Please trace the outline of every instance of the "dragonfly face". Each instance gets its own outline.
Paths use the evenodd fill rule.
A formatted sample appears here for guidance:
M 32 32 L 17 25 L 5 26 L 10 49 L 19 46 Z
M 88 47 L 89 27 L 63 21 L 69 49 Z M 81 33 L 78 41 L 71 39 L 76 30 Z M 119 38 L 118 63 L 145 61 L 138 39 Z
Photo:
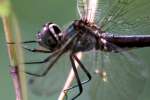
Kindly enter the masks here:
M 61 35 L 61 31 L 57 25 L 52 23 L 47 23 L 44 25 L 43 26 L 40 32 L 37 33 L 37 40 L 40 46 L 44 47 L 45 48 L 50 50 L 51 51 L 55 50 L 56 49 L 60 46 L 60 42 L 62 37 Z

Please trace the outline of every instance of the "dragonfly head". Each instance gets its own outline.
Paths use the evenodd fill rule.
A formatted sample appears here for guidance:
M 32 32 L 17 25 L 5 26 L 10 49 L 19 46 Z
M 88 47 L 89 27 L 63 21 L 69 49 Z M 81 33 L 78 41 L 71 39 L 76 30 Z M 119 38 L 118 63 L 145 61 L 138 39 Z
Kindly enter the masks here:
M 37 40 L 40 46 L 44 47 L 45 48 L 51 50 L 49 51 L 53 51 L 60 46 L 61 39 L 62 37 L 60 28 L 56 24 L 52 23 L 49 22 L 49 23 L 44 24 L 40 32 L 37 33 Z

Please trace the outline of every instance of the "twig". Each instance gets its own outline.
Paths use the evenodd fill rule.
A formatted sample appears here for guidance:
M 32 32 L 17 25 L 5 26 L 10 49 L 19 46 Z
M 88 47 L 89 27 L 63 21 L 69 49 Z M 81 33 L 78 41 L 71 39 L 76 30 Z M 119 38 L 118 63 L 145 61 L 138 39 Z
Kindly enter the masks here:
M 20 85 L 22 96 L 22 100 L 27 100 L 27 89 L 25 73 L 23 72 L 25 69 L 24 65 L 20 63 L 24 62 L 22 48 L 21 44 L 22 46 L 21 41 L 21 34 L 17 19 L 16 20 L 16 16 L 14 14 L 12 22 L 14 27 L 13 28 L 16 34 L 15 33 L 16 37 L 15 35 L 16 39 L 16 54 L 18 69 L 19 72 L 18 73 L 19 77 Z
M 58 100 L 64 100 L 64 97 L 66 96 L 67 90 L 65 93 L 64 90 L 66 90 L 70 87 L 75 76 L 74 73 L 73 69 L 71 68 L 70 72 L 64 86 L 59 96 Z M 82 53 L 78 53 L 77 56 L 79 59 L 82 59 Z M 79 66 L 77 62 L 75 61 L 76 68 L 78 68 L 78 66 Z
M 18 71 L 17 67 L 18 68 L 16 65 L 15 67 L 11 67 L 10 73 L 12 77 L 13 81 L 13 83 L 15 90 L 16 96 L 16 100 L 21 100 L 21 94 L 19 81 L 18 72 Z
M 13 38 L 10 25 L 9 18 L 6 16 L 2 16 L 2 20 L 5 34 L 6 42 L 12 42 L 13 40 Z M 10 65 L 14 65 L 15 63 L 15 59 L 17 58 L 14 58 L 14 54 L 15 56 L 14 52 L 15 48 L 14 45 L 12 45 L 8 44 L 7 47 L 8 53 L 9 55 Z
M 22 54 L 20 47 L 21 47 L 19 43 L 22 43 L 18 41 L 20 41 L 20 39 L 19 30 L 17 22 L 15 17 L 13 14 L 10 18 L 10 14 L 9 16 L 1 16 L 2 18 L 3 25 L 6 39 L 6 43 L 10 42 L 14 42 L 13 39 L 12 29 L 14 29 L 14 31 L 16 34 L 15 33 L 16 37 L 16 45 L 8 44 L 7 43 L 7 48 L 9 56 L 10 64 L 13 68 L 15 66 L 16 67 L 18 67 L 13 69 L 16 69 L 16 73 L 17 71 L 16 75 L 12 76 L 16 95 L 16 100 L 27 100 L 27 96 L 26 91 L 27 91 L 26 89 L 24 72 L 23 74 L 20 70 L 21 68 L 21 71 L 24 67 L 21 66 L 20 68 L 20 62 L 22 62 L 23 61 Z M 12 28 L 11 24 L 13 24 L 14 27 Z

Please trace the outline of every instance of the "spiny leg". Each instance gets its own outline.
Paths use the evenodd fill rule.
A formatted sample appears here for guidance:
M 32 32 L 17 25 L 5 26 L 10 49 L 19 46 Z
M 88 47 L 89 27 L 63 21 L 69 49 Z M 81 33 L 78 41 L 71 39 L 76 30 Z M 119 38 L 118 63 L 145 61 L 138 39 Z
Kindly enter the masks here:
M 92 76 L 91 75 L 85 67 L 81 62 L 76 55 L 73 55 L 73 56 L 76 60 L 84 72 L 88 78 L 88 79 L 80 83 L 84 84 L 87 83 L 91 80 Z M 75 86 L 71 87 L 73 88 L 77 87 Z
M 75 99 L 79 96 L 80 96 L 83 90 L 82 84 L 79 77 L 76 67 L 73 57 L 73 54 L 70 54 L 70 59 L 72 66 L 76 79 L 78 85 L 77 85 L 79 88 L 79 93 L 75 96 L 71 99 L 73 100 Z M 64 91 L 66 91 L 65 89 Z
M 43 50 L 42 50 L 35 48 L 32 49 L 24 45 L 22 47 L 26 50 L 30 52 L 34 52 L 45 53 L 51 53 L 51 51 Z
M 31 51 L 29 52 L 34 52 L 47 53 L 52 53 L 50 51 L 42 50 L 35 48 L 32 49 L 27 46 L 23 45 L 22 47 L 26 50 Z M 39 41 L 26 41 L 22 42 L 22 44 L 26 44 L 37 43 Z
M 28 72 L 25 72 L 26 74 L 38 77 L 42 77 L 46 75 L 48 72 L 58 60 L 60 57 L 64 52 L 65 51 L 60 51 L 62 52 L 58 52 L 60 53 L 55 56 L 51 56 L 56 58 L 54 59 L 53 59 L 49 65 L 43 73 L 39 74 L 32 73 Z
M 81 82 L 82 85 L 89 82 L 91 80 L 92 76 L 91 75 L 85 67 L 81 62 L 76 55 L 73 55 L 73 57 L 77 62 L 84 72 L 88 78 L 87 80 Z M 78 87 L 78 85 L 75 85 L 71 87 L 66 90 L 70 90 L 74 88 Z
M 47 53 L 51 53 L 51 51 L 43 50 L 42 50 L 35 48 L 32 49 L 25 45 L 21 46 L 26 50 L 31 51 L 29 52 L 34 52 Z M 33 40 L 31 41 L 24 41 L 20 43 L 22 44 L 26 44 L 37 43 L 38 41 Z M 6 44 L 17 44 L 14 42 L 9 42 Z
M 39 41 L 32 40 L 30 41 L 24 41 L 20 43 L 22 44 L 33 43 L 37 43 Z M 7 44 L 17 44 L 14 42 L 7 42 Z
M 24 62 L 24 64 L 40 64 L 48 62 L 52 57 L 56 56 L 59 52 L 59 50 L 58 50 L 54 52 L 49 55 L 48 57 L 41 61 L 36 61 L 28 62 Z

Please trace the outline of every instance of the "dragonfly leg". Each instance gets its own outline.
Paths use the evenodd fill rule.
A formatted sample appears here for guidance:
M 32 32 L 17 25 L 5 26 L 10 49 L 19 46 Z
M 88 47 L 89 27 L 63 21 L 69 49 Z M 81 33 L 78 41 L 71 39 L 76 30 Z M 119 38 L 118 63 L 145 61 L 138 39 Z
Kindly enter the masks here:
M 78 74 L 75 63 L 73 58 L 73 54 L 71 54 L 70 57 L 70 59 L 72 66 L 76 79 L 78 85 L 77 85 L 79 88 L 79 93 L 75 96 L 71 99 L 73 100 L 75 99 L 79 96 L 80 96 L 83 90 L 83 88 Z
M 42 50 L 35 48 L 32 49 L 26 46 L 23 46 L 24 49 L 30 52 L 34 52 L 47 53 L 52 53 L 50 51 Z
M 49 61 L 51 57 L 51 55 L 49 56 L 43 60 L 41 61 L 36 61 L 28 62 L 24 62 L 24 64 L 40 64 L 45 63 Z
M 21 42 L 21 44 L 25 44 L 32 43 L 37 43 L 37 41 L 33 40 L 29 41 L 25 41 Z M 7 42 L 7 44 L 17 44 L 14 42 Z
M 29 72 L 25 72 L 26 74 L 38 77 L 42 77 L 46 75 L 47 75 L 47 74 L 49 71 L 58 60 L 63 53 L 64 53 L 63 50 L 61 52 L 57 51 L 52 54 L 48 57 L 49 58 L 44 59 L 49 61 L 49 60 L 54 57 L 56 58 L 52 59 L 51 63 L 49 65 L 46 69 L 45 71 L 40 74 L 37 74 Z M 33 62 L 28 62 L 28 64 L 31 63 Z M 36 63 L 35 61 L 34 63 Z M 43 63 L 43 62 L 42 61 L 42 63 Z
M 82 84 L 84 84 L 90 81 L 92 77 L 91 75 L 85 67 L 81 62 L 76 55 L 73 55 L 73 56 L 80 66 L 85 73 L 88 78 L 88 79 L 82 82 Z
M 79 65 L 85 73 L 88 78 L 87 80 L 81 82 L 82 85 L 89 82 L 91 80 L 92 76 L 91 75 L 85 67 L 81 62 L 76 55 L 73 55 L 73 58 L 77 61 Z M 74 88 L 78 87 L 78 85 L 75 85 L 71 87 L 66 90 L 70 90 Z
M 51 57 L 51 55 L 49 56 L 45 59 L 42 61 L 29 62 L 25 62 L 24 64 L 38 64 L 45 63 L 49 61 Z M 47 73 L 42 74 L 44 73 L 40 74 L 39 74 L 28 72 L 26 71 L 25 73 L 29 75 L 35 76 L 38 77 L 42 77 L 46 75 Z M 47 72 L 48 72 L 48 71 L 47 70 Z
M 52 53 L 50 51 L 42 50 L 35 48 L 32 49 L 25 45 L 21 46 L 26 50 L 31 51 L 29 52 L 34 52 L 47 53 Z M 24 41 L 26 42 L 22 42 L 22 44 L 37 43 L 37 41 Z
M 26 51 L 27 50 L 31 52 L 35 52 L 46 53 L 52 53 L 50 51 L 42 50 L 35 48 L 32 49 L 25 45 L 23 45 L 23 47 Z M 26 44 L 37 43 L 37 41 L 33 41 L 35 40 L 31 41 L 24 41 L 20 43 L 22 44 Z M 7 42 L 7 44 L 17 44 L 14 42 Z
M 48 62 L 50 59 L 58 54 L 58 51 L 54 51 L 56 52 L 50 53 L 52 54 L 48 56 L 48 57 L 41 61 L 36 61 L 28 62 L 24 62 L 24 64 L 40 64 Z

